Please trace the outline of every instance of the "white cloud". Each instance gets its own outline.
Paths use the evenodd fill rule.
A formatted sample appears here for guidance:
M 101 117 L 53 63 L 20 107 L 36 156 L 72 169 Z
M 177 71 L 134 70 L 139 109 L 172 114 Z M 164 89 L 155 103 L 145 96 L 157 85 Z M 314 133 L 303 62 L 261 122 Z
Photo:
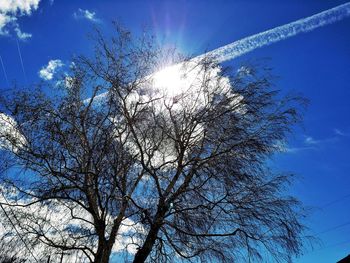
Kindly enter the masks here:
M 338 129 L 334 129 L 334 132 L 337 136 L 328 137 L 328 138 L 317 139 L 317 140 L 310 136 L 304 136 L 304 138 L 301 145 L 297 147 L 289 147 L 285 145 L 281 145 L 284 147 L 281 147 L 282 151 L 282 152 L 291 153 L 296 153 L 307 150 L 316 150 L 323 149 L 328 146 L 333 144 L 339 142 L 339 136 L 347 136 L 347 134 L 343 132 Z
M 346 137 L 350 136 L 350 134 L 339 129 L 335 128 L 334 131 L 335 134 L 339 136 L 343 136 Z
M 12 17 L 3 13 L 0 12 L 0 35 L 8 35 L 9 33 L 7 27 L 6 29 L 6 25 L 11 23 L 15 21 L 17 19 L 14 17 Z
M 334 143 L 338 141 L 339 139 L 338 137 L 334 136 L 326 138 L 318 139 L 317 140 L 310 136 L 305 136 L 304 144 L 307 145 L 311 145 L 316 146 L 316 145 L 320 146 L 323 145 L 323 146 L 330 143 Z M 339 133 L 338 135 L 340 135 Z
M 37 261 L 42 262 L 46 261 L 47 257 L 46 253 L 54 255 L 60 255 L 60 249 L 49 247 L 44 243 L 29 242 L 35 240 L 45 240 L 44 236 L 36 236 L 35 232 L 43 232 L 45 236 L 60 245 L 68 245 L 97 247 L 96 240 L 92 240 L 89 236 L 83 236 L 78 233 L 72 233 L 69 227 L 77 227 L 82 230 L 93 233 L 94 231 L 92 224 L 88 223 L 93 221 L 92 216 L 79 206 L 74 203 L 55 200 L 51 200 L 50 203 L 34 202 L 35 198 L 30 198 L 24 199 L 16 189 L 0 184 L 0 202 L 4 208 L 0 210 L 0 216 L 3 220 L 0 221 L 0 243 L 11 244 L 20 244 L 24 241 L 29 245 L 25 247 L 21 245 L 13 246 L 9 253 L 10 256 L 15 255 L 21 259 L 26 258 L 31 262 Z M 112 249 L 113 254 L 126 251 L 131 254 L 135 254 L 137 246 L 141 244 L 146 232 L 142 225 L 128 218 L 124 218 L 118 232 L 117 239 Z M 63 261 L 68 263 L 72 262 L 85 262 L 86 257 L 81 252 L 72 250 L 66 252 Z M 14 215 L 22 217 L 21 224 L 16 226 L 16 231 L 9 222 L 9 216 L 13 220 Z M 113 227 L 114 218 L 107 214 L 107 233 Z M 55 256 L 52 257 L 52 262 L 58 262 Z M 82 220 L 72 217 L 77 214 Z M 7 212 L 6 214 L 3 209 Z
M 80 8 L 79 7 L 78 11 L 77 11 L 73 13 L 73 17 L 76 19 L 86 19 L 93 22 L 100 22 L 100 18 L 99 20 L 96 16 L 96 13 L 92 11 L 90 11 L 86 9 L 85 10 Z
M 15 120 L 11 117 L 5 114 L 1 113 L 0 114 L 0 150 L 3 149 L 9 150 L 15 152 L 26 145 L 26 140 L 24 136 L 22 135 L 18 129 L 18 126 Z
M 302 151 L 311 150 L 316 150 L 316 148 L 311 146 L 307 147 L 309 146 L 304 146 L 306 147 L 286 147 L 284 151 L 286 153 L 297 153 Z
M 19 39 L 24 40 L 30 38 L 32 35 L 28 33 L 22 32 L 17 21 L 17 18 L 23 16 L 31 16 L 32 12 L 38 9 L 40 0 L 0 0 L 0 35 L 10 35 L 10 31 L 14 31 Z
M 13 30 L 16 32 L 18 38 L 24 40 L 25 40 L 32 37 L 32 34 L 28 33 L 22 32 L 19 27 L 17 27 Z
M 243 76 L 248 76 L 252 74 L 252 68 L 246 66 L 242 66 L 237 70 L 237 74 L 240 76 L 245 77 Z
M 319 143 L 320 142 L 316 140 L 310 136 L 307 136 L 304 141 L 306 145 L 307 144 L 310 145 L 314 145 Z
M 50 60 L 47 65 L 48 66 L 43 67 L 39 72 L 40 79 L 41 78 L 45 80 L 50 80 L 52 79 L 54 75 L 60 67 L 64 66 L 64 63 L 59 59 L 55 59 L 57 60 Z
M 297 147 L 289 147 L 289 146 L 286 141 L 277 141 L 274 146 L 275 146 L 276 150 L 281 153 L 297 153 L 302 151 L 311 150 L 315 150 L 316 148 L 312 145 L 309 146 L 309 145 Z
M 13 14 L 17 13 L 30 15 L 32 11 L 37 9 L 39 4 L 40 0 L 5 0 L 1 1 L 0 2 L 0 11 L 3 13 L 13 13 Z

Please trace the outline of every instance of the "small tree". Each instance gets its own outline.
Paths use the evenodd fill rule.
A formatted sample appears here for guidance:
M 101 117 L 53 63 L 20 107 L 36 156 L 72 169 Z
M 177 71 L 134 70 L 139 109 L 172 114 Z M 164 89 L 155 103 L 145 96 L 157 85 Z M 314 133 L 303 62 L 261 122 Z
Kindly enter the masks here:
M 299 120 L 299 111 L 302 100 L 296 96 L 281 97 L 278 91 L 273 89 L 267 76 L 246 68 L 235 72 L 227 71 L 210 58 L 184 60 L 172 59 L 173 66 L 163 67 L 175 56 L 168 56 L 154 45 L 152 38 L 132 39 L 130 33 L 117 27 L 117 36 L 108 41 L 98 32 L 95 39 L 96 45 L 94 58 L 77 57 L 69 74 L 55 84 L 62 88 L 52 96 L 39 86 L 33 90 L 16 92 L 1 96 L 0 106 L 2 129 L 0 133 L 1 150 L 8 157 L 2 161 L 2 204 L 9 212 L 6 216 L 14 225 L 23 242 L 30 245 L 38 260 L 67 261 L 74 259 L 93 262 L 108 262 L 113 251 L 128 251 L 136 262 L 152 261 L 161 262 L 191 259 L 205 261 L 213 259 L 230 262 L 234 260 L 260 258 L 267 252 L 278 261 L 287 261 L 301 252 L 304 227 L 300 223 L 301 209 L 296 199 L 283 195 L 284 186 L 289 183 L 290 175 L 276 174 L 268 168 L 266 162 L 270 156 L 279 151 L 292 125 Z M 15 179 L 14 171 L 19 173 Z

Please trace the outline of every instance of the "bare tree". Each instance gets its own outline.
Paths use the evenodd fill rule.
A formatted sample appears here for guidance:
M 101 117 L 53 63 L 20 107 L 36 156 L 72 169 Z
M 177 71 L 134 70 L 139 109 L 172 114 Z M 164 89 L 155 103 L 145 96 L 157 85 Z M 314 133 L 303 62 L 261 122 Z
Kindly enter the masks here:
M 95 56 L 91 58 L 81 56 L 75 59 L 70 73 L 55 84 L 62 88 L 48 93 L 46 86 L 39 86 L 29 91 L 16 91 L 0 97 L 0 121 L 3 127 L 0 133 L 0 151 L 8 156 L 2 160 L 2 204 L 8 211 L 7 216 L 14 224 L 18 235 L 30 246 L 38 260 L 67 261 L 78 258 L 83 262 L 108 262 L 113 251 L 128 251 L 134 262 L 161 262 L 186 260 L 231 262 L 241 260 L 248 261 L 268 255 L 278 261 L 289 261 L 301 252 L 304 228 L 300 221 L 303 214 L 299 202 L 283 193 L 291 178 L 290 174 L 277 174 L 268 168 L 267 159 L 280 150 L 293 124 L 299 121 L 303 100 L 296 96 L 283 97 L 273 89 L 266 71 L 257 72 L 251 68 L 242 68 L 235 72 L 225 70 L 210 58 L 179 60 L 177 56 L 169 56 L 156 47 L 152 38 L 133 39 L 130 33 L 117 26 L 117 34 L 109 42 L 98 32 L 95 36 Z M 176 64 L 164 67 L 168 62 Z

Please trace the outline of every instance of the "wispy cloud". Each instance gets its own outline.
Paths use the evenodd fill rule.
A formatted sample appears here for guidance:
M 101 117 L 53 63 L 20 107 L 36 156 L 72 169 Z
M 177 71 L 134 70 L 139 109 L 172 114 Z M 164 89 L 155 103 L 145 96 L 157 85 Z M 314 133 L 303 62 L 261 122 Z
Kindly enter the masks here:
M 52 80 L 52 79 L 54 75 L 57 71 L 60 68 L 64 66 L 64 63 L 59 59 L 55 59 L 57 60 L 50 60 L 46 66 L 42 67 L 42 68 L 39 72 L 40 79 L 41 78 L 45 80 Z
M 25 16 L 31 16 L 32 12 L 38 9 L 40 0 L 0 0 L 0 35 L 7 36 L 11 35 L 11 31 L 12 32 L 17 35 L 18 39 L 25 40 L 33 36 L 29 33 L 22 32 L 18 23 L 18 17 Z
M 315 146 L 311 145 L 305 145 L 305 143 L 303 143 L 304 145 L 297 147 L 290 147 L 287 143 L 286 141 L 277 141 L 274 146 L 277 151 L 277 152 L 284 153 L 296 153 L 307 150 L 315 150 L 316 148 Z
M 297 140 L 299 141 L 298 146 L 295 147 L 289 146 L 285 144 L 280 144 L 283 146 L 281 152 L 290 153 L 296 153 L 304 151 L 313 150 L 318 150 L 331 145 L 337 142 L 339 142 L 340 138 L 339 136 L 347 136 L 347 135 L 339 130 L 335 131 L 334 129 L 335 135 L 336 136 L 325 137 L 327 138 L 316 139 L 313 137 L 305 134 L 303 140 Z
M 101 22 L 99 21 L 101 20 L 96 17 L 96 13 L 92 11 L 90 11 L 86 9 L 85 10 L 80 8 L 79 7 L 78 11 L 77 11 L 73 13 L 73 17 L 78 20 L 79 19 L 84 19 L 97 23 Z
M 230 60 L 261 47 L 292 37 L 298 34 L 311 31 L 318 28 L 338 21 L 350 16 L 350 3 L 346 3 L 306 18 L 301 19 L 294 22 L 271 29 L 239 40 L 199 56 L 199 59 L 204 56 L 210 56 L 214 58 L 219 62 L 222 62 Z
M 316 146 L 323 146 L 327 144 L 331 144 L 336 142 L 340 140 L 339 136 L 337 134 L 336 136 L 332 135 L 333 136 L 325 137 L 327 138 L 316 139 L 310 136 L 305 136 L 304 143 L 305 145 Z
M 310 145 L 317 145 L 321 143 L 321 140 L 316 140 L 312 137 L 310 136 L 306 136 L 304 142 L 305 144 Z
M 334 131 L 335 134 L 339 136 L 346 137 L 350 136 L 350 133 L 346 132 L 343 131 L 337 128 L 335 128 Z
M 316 150 L 316 148 L 314 147 L 308 146 L 310 147 L 306 146 L 301 146 L 303 147 L 286 147 L 284 152 L 289 153 L 296 153 L 309 150 Z
M 32 34 L 23 32 L 21 30 L 19 27 L 15 27 L 17 28 L 14 28 L 14 32 L 15 31 L 18 38 L 22 40 L 25 40 L 32 37 Z

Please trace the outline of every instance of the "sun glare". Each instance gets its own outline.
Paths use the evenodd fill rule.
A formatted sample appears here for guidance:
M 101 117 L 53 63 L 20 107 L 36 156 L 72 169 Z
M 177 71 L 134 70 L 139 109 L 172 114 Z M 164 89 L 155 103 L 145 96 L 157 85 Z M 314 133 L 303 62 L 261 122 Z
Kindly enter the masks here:
M 155 73 L 154 72 L 153 81 L 154 88 L 160 91 L 165 95 L 171 97 L 177 96 L 189 88 L 190 84 L 191 84 L 189 79 L 186 75 L 182 67 L 182 63 L 166 67 Z

